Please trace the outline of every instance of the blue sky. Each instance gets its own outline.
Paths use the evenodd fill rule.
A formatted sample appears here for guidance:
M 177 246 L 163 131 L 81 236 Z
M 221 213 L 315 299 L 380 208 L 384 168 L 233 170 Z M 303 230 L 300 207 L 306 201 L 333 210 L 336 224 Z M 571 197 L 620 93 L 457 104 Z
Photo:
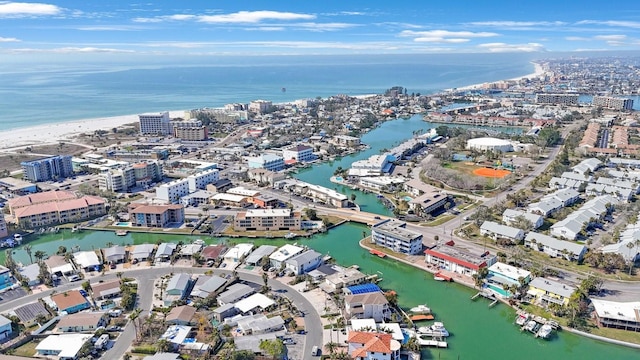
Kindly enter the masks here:
M 311 1 L 241 1 L 166 1 L 78 0 L 74 1 L 48 1 L 36 3 L 0 1 L 0 54 L 92 53 L 209 55 L 244 54 L 334 54 L 391 53 L 548 52 L 622 50 L 640 50 L 640 5 L 632 1 L 492 1 L 428 1 L 424 0 L 362 1 L 335 0 Z

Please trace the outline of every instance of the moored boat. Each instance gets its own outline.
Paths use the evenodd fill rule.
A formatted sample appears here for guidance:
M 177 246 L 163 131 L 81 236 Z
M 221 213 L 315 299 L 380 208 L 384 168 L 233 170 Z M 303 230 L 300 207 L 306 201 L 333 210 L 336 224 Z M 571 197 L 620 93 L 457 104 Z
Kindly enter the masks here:
M 126 230 L 118 230 L 114 233 L 118 236 L 126 236 L 128 233 L 128 231 Z
M 529 320 L 524 327 L 524 329 L 535 334 L 539 330 L 540 326 L 540 324 L 533 320 Z
M 536 332 L 536 337 L 541 337 L 539 338 L 547 339 L 551 334 L 553 330 L 553 328 L 551 325 L 547 324 L 546 324 L 542 326 L 541 326 L 537 333 Z
M 425 335 L 435 337 L 448 337 L 449 333 L 442 322 L 434 322 L 434 324 L 430 326 L 426 326 L 418 328 L 417 332 L 421 335 Z
M 424 304 L 420 304 L 422 305 L 419 305 L 410 309 L 410 312 L 416 314 L 429 314 L 431 313 L 431 309 L 427 306 Z
M 529 315 L 525 313 L 519 313 L 516 318 L 516 320 L 515 320 L 517 325 L 521 326 L 525 325 L 528 320 L 529 320 Z

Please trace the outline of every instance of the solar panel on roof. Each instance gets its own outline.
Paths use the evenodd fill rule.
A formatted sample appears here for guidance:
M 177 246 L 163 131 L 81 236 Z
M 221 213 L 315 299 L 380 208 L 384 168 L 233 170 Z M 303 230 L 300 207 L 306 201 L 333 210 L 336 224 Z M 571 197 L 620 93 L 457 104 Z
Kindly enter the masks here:
M 363 284 L 351 286 L 346 288 L 354 295 L 359 294 L 360 294 L 376 292 L 382 291 L 381 290 L 378 285 L 371 283 L 366 283 L 368 284 Z

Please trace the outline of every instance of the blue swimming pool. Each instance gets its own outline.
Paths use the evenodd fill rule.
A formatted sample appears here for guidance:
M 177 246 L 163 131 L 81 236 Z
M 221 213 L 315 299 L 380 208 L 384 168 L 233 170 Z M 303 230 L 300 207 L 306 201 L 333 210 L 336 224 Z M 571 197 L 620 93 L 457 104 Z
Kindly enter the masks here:
M 340 176 L 336 176 L 335 179 L 337 181 L 342 182 L 343 180 L 344 179 Z
M 196 339 L 194 338 L 185 338 L 183 342 L 184 343 L 195 343 L 196 341 Z
M 115 226 L 127 227 L 131 226 L 131 222 L 119 222 L 115 223 Z

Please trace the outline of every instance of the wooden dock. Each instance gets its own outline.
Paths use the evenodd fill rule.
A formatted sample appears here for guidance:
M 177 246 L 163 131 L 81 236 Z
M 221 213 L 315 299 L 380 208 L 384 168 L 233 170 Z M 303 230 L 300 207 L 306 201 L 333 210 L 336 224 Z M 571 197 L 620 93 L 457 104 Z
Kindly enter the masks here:
M 477 298 L 482 297 L 486 298 L 493 301 L 489 304 L 489 307 L 492 307 L 499 303 L 499 301 L 494 294 L 486 291 L 480 291 L 470 298 L 474 302 Z

